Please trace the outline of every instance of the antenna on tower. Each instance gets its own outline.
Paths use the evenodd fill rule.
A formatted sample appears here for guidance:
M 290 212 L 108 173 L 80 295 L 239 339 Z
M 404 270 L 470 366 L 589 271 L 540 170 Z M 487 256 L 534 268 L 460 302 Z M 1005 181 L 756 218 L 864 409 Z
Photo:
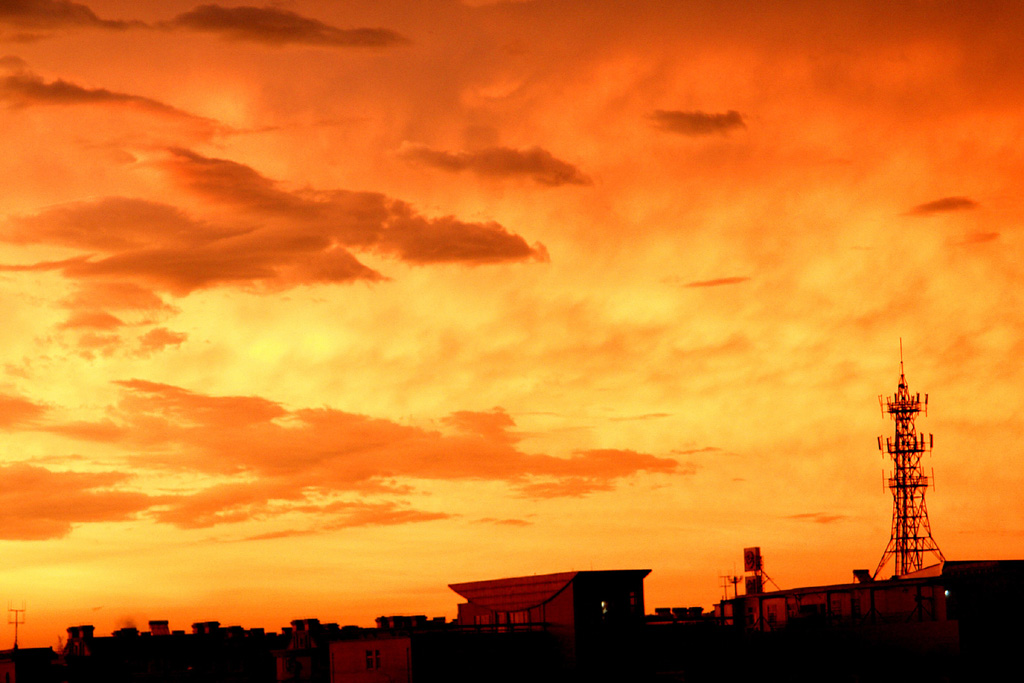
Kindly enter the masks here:
M 895 558 L 895 575 L 899 576 L 922 569 L 924 553 L 934 553 L 941 563 L 945 558 L 932 537 L 925 502 L 925 493 L 932 479 L 924 474 L 921 464 L 921 456 L 932 451 L 933 435 L 929 434 L 928 439 L 916 434 L 915 419 L 922 410 L 921 394 L 911 395 L 904 375 L 901 338 L 900 343 L 900 376 L 896 394 L 886 399 L 884 411 L 890 415 L 896 424 L 894 438 L 886 438 L 884 444 L 879 438 L 879 448 L 892 458 L 893 466 L 887 484 L 893 495 L 893 516 L 890 540 L 872 577 L 876 579 L 890 559 Z
M 26 611 L 26 607 L 24 601 L 23 601 L 20 609 L 13 607 L 13 603 L 9 602 L 8 609 L 8 623 L 13 624 L 15 628 L 14 649 L 18 649 L 18 625 L 26 623 L 24 615 Z
M 735 570 L 732 575 L 720 575 L 723 591 L 723 601 L 726 601 L 730 599 L 728 593 L 730 584 L 732 585 L 733 593 L 733 599 L 737 599 L 737 585 L 742 581 L 741 577 L 735 575 Z

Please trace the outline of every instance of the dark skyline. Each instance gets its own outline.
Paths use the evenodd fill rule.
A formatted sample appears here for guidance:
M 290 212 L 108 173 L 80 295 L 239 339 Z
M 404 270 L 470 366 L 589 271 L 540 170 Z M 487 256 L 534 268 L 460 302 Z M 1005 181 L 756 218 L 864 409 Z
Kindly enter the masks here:
M 220 3 L 0 0 L 0 280 L 3 324 L 0 328 L 0 597 L 27 605 L 22 642 L 50 646 L 69 624 L 92 622 L 101 633 L 159 618 L 183 625 L 207 618 L 271 629 L 303 613 L 359 625 L 401 610 L 452 617 L 448 581 L 592 569 L 654 568 L 645 588 L 652 604 L 712 605 L 744 547 L 763 547 L 771 576 L 784 587 L 849 581 L 851 569 L 874 567 L 889 538 L 891 510 L 874 437 L 891 429 L 875 399 L 896 387 L 902 337 L 908 382 L 932 395 L 919 429 L 936 435 L 928 509 L 933 534 L 949 559 L 1024 555 L 1021 453 L 1022 245 L 1021 7 L 1015 3 L 786 2 L 755 8 L 740 2 L 489 1 Z

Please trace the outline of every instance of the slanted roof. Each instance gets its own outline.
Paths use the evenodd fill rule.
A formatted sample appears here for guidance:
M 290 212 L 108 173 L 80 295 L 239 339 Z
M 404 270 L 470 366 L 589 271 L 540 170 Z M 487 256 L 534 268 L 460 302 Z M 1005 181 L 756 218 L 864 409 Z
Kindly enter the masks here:
M 633 575 L 641 579 L 650 573 L 649 569 L 648 570 L 595 571 L 568 572 L 462 583 L 448 585 L 451 589 L 472 603 L 495 612 L 509 612 L 524 611 L 547 603 L 564 590 L 573 580 L 582 575 L 604 576 L 619 575 L 623 577 Z

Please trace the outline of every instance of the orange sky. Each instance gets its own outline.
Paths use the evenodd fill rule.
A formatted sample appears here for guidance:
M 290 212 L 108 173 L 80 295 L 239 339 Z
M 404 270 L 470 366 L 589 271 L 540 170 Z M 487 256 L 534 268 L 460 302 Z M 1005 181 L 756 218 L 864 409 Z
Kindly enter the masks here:
M 818 3 L 672 2 L 296 1 L 248 7 L 167 1 L 0 0 L 0 277 L 1 597 L 27 608 L 22 644 L 51 645 L 69 624 L 94 623 L 99 633 L 159 618 L 181 629 L 203 619 L 276 629 L 302 616 L 367 626 L 381 613 L 455 614 L 451 582 L 580 569 L 649 568 L 647 606 L 711 605 L 721 594 L 719 575 L 740 569 L 742 547 L 761 545 L 769 575 L 782 587 L 848 581 L 853 568 L 874 568 L 888 540 L 891 506 L 874 437 L 893 431 L 876 399 L 895 390 L 902 337 L 910 388 L 932 397 L 918 430 L 935 433 L 935 489 L 927 496 L 934 536 L 949 559 L 1024 557 L 1022 437 L 1024 142 L 1024 12 L 1016 2 Z

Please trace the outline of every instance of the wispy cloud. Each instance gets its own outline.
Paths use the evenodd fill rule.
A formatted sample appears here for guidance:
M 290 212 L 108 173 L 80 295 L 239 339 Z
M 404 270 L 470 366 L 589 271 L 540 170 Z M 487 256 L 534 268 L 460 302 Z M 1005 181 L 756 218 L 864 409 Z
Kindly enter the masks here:
M 651 114 L 651 118 L 656 126 L 663 130 L 688 136 L 695 137 L 719 134 L 724 135 L 736 129 L 742 129 L 746 127 L 743 117 L 738 111 L 730 110 L 724 113 L 709 113 L 697 110 L 686 111 L 670 110 L 656 110 Z
M 804 513 L 787 516 L 786 519 L 802 521 L 808 521 L 820 524 L 831 524 L 848 518 L 844 515 L 829 514 L 820 512 L 815 513 Z
M 976 201 L 964 196 L 950 196 L 917 205 L 907 211 L 907 215 L 925 216 L 940 213 L 977 209 L 978 205 Z
M 1000 232 L 973 232 L 968 234 L 956 244 L 959 246 L 964 246 L 980 244 L 991 242 L 997 240 L 1000 236 Z
M 744 276 L 737 276 L 733 277 L 730 277 L 698 281 L 692 281 L 685 284 L 684 286 L 689 288 L 712 287 L 737 284 L 749 281 L 752 278 Z
M 468 170 L 482 176 L 501 177 L 526 176 L 543 185 L 554 186 L 569 184 L 587 185 L 592 181 L 574 165 L 556 158 L 547 150 L 537 147 L 520 150 L 504 147 L 492 147 L 471 152 L 451 152 L 434 149 L 424 145 L 405 142 L 398 152 L 401 157 L 410 161 L 451 172 Z
M 139 21 L 120 21 L 101 19 L 86 5 L 65 0 L 6 0 L 0 3 L 0 23 L 28 29 L 50 29 L 68 26 L 90 27 L 109 29 L 122 29 L 144 25 Z
M 175 28 L 214 33 L 229 39 L 249 41 L 272 45 L 296 44 L 329 47 L 383 47 L 409 43 L 408 39 L 394 31 L 383 28 L 341 28 L 276 7 L 262 7 L 246 6 L 226 7 L 214 4 L 205 4 L 183 13 L 160 25 L 166 28 Z

